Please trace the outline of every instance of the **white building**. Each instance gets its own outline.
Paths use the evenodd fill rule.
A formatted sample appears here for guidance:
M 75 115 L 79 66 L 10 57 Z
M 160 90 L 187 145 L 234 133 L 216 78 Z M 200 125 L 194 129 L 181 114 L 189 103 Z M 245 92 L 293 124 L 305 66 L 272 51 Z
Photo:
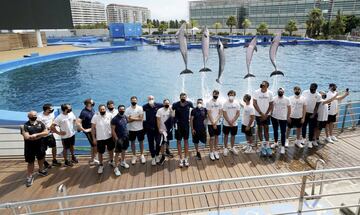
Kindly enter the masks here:
M 70 0 L 72 17 L 73 22 L 74 26 L 77 25 L 92 24 L 104 22 L 106 23 L 105 5 L 99 2 L 90 0 Z
M 107 14 L 107 20 L 108 24 L 113 23 L 146 23 L 147 19 L 151 18 L 149 9 L 145 7 L 132 6 L 126 5 L 113 4 L 109 4 L 106 8 Z

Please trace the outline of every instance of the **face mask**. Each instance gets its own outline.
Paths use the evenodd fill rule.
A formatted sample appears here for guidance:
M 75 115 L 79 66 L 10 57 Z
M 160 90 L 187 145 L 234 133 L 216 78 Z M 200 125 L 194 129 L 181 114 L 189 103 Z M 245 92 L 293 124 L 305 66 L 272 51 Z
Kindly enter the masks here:
M 169 105 L 167 104 L 163 106 L 166 108 L 169 108 Z
M 282 92 L 278 92 L 278 96 L 281 97 L 285 94 Z
M 37 119 L 37 117 L 30 117 L 29 120 L 32 121 L 36 121 Z
M 330 89 L 333 91 L 337 91 L 335 90 L 338 88 L 334 87 Z
M 113 108 L 108 108 L 109 111 L 113 111 L 115 109 Z
M 67 110 L 67 113 L 71 113 L 72 111 L 72 109 L 71 108 Z
M 186 102 L 186 99 L 183 98 L 179 100 L 183 103 Z
M 95 103 L 92 103 L 91 106 L 94 107 L 95 105 Z
M 125 115 L 124 114 L 125 111 L 119 111 L 120 116 L 121 115 Z
M 155 104 L 154 103 L 154 100 L 150 100 L 147 102 L 151 105 Z
M 136 106 L 137 102 L 131 102 L 132 107 L 133 106 Z
M 100 112 L 100 113 L 102 116 L 106 114 L 106 112 Z
M 214 94 L 213 99 L 217 100 L 219 98 L 217 97 L 219 96 L 215 95 Z
M 260 88 L 263 88 L 265 85 L 264 84 L 260 84 Z
M 322 95 L 322 99 L 326 99 L 327 95 Z
M 54 111 L 54 109 L 52 109 L 48 112 L 51 113 L 55 112 Z
M 200 103 L 198 104 L 197 105 L 198 108 L 202 108 L 202 104 Z
M 229 96 L 229 100 L 233 101 L 235 97 L 233 96 Z
M 295 93 L 296 96 L 299 96 L 300 94 L 299 90 L 298 92 L 297 90 Z

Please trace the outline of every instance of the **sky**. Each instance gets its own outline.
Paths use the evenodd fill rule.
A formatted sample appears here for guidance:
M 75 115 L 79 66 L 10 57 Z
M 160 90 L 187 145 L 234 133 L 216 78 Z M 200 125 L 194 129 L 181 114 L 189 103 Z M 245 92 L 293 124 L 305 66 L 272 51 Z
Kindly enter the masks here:
M 180 20 L 183 19 L 188 20 L 188 0 L 95 0 L 106 4 L 114 3 L 117 4 L 123 4 L 137 6 L 141 6 L 149 8 L 151 12 L 151 18 L 154 19 L 165 20 L 167 21 L 171 19 L 176 19 Z

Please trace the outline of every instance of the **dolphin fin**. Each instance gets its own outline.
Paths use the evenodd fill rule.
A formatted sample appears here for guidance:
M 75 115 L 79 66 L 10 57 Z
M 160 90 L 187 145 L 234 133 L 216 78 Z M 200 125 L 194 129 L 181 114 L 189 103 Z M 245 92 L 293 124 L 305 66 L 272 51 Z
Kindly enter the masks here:
M 247 48 L 249 45 L 249 43 L 248 43 L 244 45 L 243 48 Z
M 191 71 L 192 70 L 187 69 L 183 70 L 180 74 L 180 75 L 185 74 L 193 74 L 193 72 Z
M 217 81 L 216 82 L 220 84 L 222 84 L 219 78 L 215 80 Z
M 256 76 L 250 73 L 249 73 L 243 77 L 245 78 L 243 79 L 246 79 L 251 77 L 255 77 Z
M 258 51 L 257 46 L 255 46 L 254 49 L 256 52 Z
M 199 70 L 201 71 L 198 72 L 211 72 L 212 70 L 208 68 L 205 67 Z
M 280 75 L 284 76 L 284 73 L 280 71 L 276 70 L 274 71 L 270 74 L 270 78 L 271 77 L 275 75 Z
M 279 43 L 280 46 L 285 47 L 283 43 Z

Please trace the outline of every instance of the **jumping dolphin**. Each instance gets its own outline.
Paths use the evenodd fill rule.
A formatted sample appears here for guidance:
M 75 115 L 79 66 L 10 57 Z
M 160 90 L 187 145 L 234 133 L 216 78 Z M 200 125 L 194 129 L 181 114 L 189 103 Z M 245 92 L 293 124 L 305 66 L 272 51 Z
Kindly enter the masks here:
M 217 48 L 219 59 L 219 69 L 218 78 L 216 80 L 217 83 L 221 84 L 220 79 L 222 74 L 224 70 L 225 62 L 225 58 L 224 47 L 220 39 L 219 39 L 217 44 Z
M 246 56 L 247 72 L 248 72 L 247 75 L 244 76 L 244 79 L 251 77 L 255 77 L 255 75 L 251 74 L 250 71 L 250 66 L 252 59 L 254 51 L 257 51 L 257 47 L 256 46 L 257 42 L 257 38 L 255 37 L 254 37 L 249 44 L 244 46 L 245 47 L 247 47 L 246 52 Z
M 204 67 L 198 72 L 211 72 L 211 69 L 207 68 L 206 65 L 207 59 L 208 61 L 209 51 L 210 37 L 208 28 L 205 25 L 204 31 L 203 29 L 202 40 L 201 44 L 202 46 L 203 59 Z
M 281 35 L 278 34 L 273 40 L 269 51 L 269 54 L 271 62 L 273 65 L 275 69 L 270 75 L 270 77 L 274 76 L 275 75 L 280 75 L 284 76 L 284 73 L 280 71 L 277 70 L 277 67 L 275 61 L 276 55 L 278 48 L 280 45 L 283 46 L 280 42 L 281 38 Z
M 193 72 L 187 68 L 188 59 L 187 54 L 187 46 L 186 29 L 186 23 L 183 23 L 179 30 L 176 34 L 178 37 L 180 49 L 180 51 L 182 55 L 185 65 L 185 70 L 184 70 L 179 74 L 192 74 Z

